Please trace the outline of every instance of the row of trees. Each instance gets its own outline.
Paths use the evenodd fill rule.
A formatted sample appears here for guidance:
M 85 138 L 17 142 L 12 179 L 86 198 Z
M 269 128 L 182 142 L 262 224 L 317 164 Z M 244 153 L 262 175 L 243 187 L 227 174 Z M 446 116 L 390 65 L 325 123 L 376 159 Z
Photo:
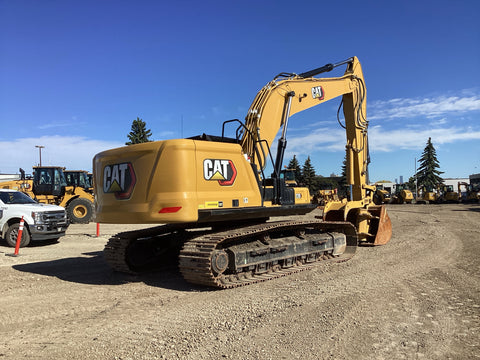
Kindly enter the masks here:
M 315 170 L 311 162 L 310 156 L 309 155 L 302 166 L 300 166 L 295 154 L 288 164 L 287 169 L 293 170 L 295 174 L 295 178 L 298 184 L 309 188 L 311 195 L 321 189 L 338 189 L 341 196 L 346 190 L 345 186 L 346 184 L 346 161 L 344 161 L 342 168 L 342 176 L 336 176 L 324 177 L 316 174 Z
M 294 169 L 297 182 L 309 188 L 312 194 L 320 189 L 332 189 L 337 188 L 341 195 L 346 193 L 346 160 L 344 160 L 342 168 L 342 175 L 339 177 L 333 177 L 325 178 L 321 176 L 317 176 L 311 162 L 309 156 L 301 168 L 294 154 L 288 165 L 288 169 Z M 440 165 L 436 155 L 436 151 L 430 137 L 419 161 L 419 167 L 416 173 L 409 179 L 408 186 L 410 190 L 421 189 L 428 191 L 439 188 L 444 182 L 440 175 L 444 173 L 439 170 Z
M 312 194 L 321 189 L 329 189 L 338 188 L 340 195 L 345 191 L 346 179 L 346 161 L 344 161 L 342 168 L 342 175 L 339 177 L 332 177 L 327 178 L 316 175 L 315 170 L 311 162 L 309 155 L 302 166 L 300 166 L 295 154 L 286 167 L 293 170 L 295 174 L 295 178 L 298 184 L 308 187 Z M 430 137 L 419 161 L 419 167 L 416 173 L 409 180 L 408 184 L 411 190 L 415 190 L 416 187 L 430 191 L 437 188 L 443 184 L 443 180 L 440 175 L 444 172 L 439 171 L 439 162 Z M 146 142 L 150 142 L 151 130 L 146 128 L 146 123 L 138 117 L 132 124 L 130 133 L 127 135 L 129 140 L 126 145 L 136 144 Z

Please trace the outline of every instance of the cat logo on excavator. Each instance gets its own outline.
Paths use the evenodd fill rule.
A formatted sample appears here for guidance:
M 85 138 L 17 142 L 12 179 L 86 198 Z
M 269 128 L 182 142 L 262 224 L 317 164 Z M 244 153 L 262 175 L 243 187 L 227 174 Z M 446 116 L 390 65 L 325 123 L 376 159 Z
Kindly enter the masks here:
M 117 199 L 128 199 L 133 191 L 136 181 L 136 177 L 131 163 L 120 163 L 122 164 L 105 165 L 103 172 L 103 193 L 114 193 Z
M 313 99 L 316 99 L 323 100 L 325 95 L 322 86 L 311 87 L 312 95 Z
M 218 181 L 219 185 L 224 186 L 232 186 L 236 178 L 237 172 L 232 160 L 210 159 L 205 159 L 203 163 L 204 173 L 204 179 L 208 181 Z

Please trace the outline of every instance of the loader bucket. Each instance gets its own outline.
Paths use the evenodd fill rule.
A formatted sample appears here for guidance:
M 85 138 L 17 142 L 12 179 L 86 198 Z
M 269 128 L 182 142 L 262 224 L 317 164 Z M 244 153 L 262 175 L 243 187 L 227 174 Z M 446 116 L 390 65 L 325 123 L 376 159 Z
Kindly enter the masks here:
M 369 233 L 373 236 L 369 240 L 368 245 L 383 245 L 387 243 L 390 239 L 392 235 L 392 226 L 391 221 L 387 213 L 386 207 L 383 205 L 378 206 L 372 206 L 368 207 L 368 210 L 373 217 L 370 222 L 370 226 Z

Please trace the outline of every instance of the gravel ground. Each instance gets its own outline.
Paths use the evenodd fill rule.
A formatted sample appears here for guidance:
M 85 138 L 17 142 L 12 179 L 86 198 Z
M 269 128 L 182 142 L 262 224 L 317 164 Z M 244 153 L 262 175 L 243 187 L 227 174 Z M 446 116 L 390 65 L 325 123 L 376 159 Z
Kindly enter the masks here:
M 393 225 L 393 237 L 385 247 L 360 247 L 354 258 L 344 263 L 323 265 L 291 276 L 231 290 L 212 290 L 185 283 L 175 266 L 139 276 L 113 273 L 103 261 L 102 250 L 109 237 L 118 232 L 141 227 L 128 225 L 100 225 L 100 237 L 95 236 L 95 224 L 70 226 L 66 236 L 56 243 L 42 243 L 20 250 L 20 257 L 4 256 L 14 252 L 2 242 L 0 249 L 1 296 L 0 301 L 0 359 L 9 359 L 307 359 L 480 359 L 480 205 L 451 204 L 447 205 L 389 205 L 388 209 Z

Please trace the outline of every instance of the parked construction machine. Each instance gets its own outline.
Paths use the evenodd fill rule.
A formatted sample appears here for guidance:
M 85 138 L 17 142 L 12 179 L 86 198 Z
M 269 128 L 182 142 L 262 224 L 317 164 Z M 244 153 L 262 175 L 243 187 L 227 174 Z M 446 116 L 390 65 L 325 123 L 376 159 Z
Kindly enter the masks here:
M 87 171 L 83 170 L 64 170 L 65 178 L 68 186 L 71 186 L 80 187 L 85 190 L 85 191 L 90 193 L 93 194 L 93 186 L 90 181 L 90 178 Z
M 465 182 L 458 182 L 458 192 L 460 199 L 461 202 L 466 203 L 470 203 L 479 202 L 480 200 L 480 186 L 475 186 L 475 184 L 469 184 Z M 464 187 L 466 192 L 462 192 L 462 187 Z M 463 193 L 465 194 L 463 197 Z
M 373 196 L 373 199 L 374 203 L 378 205 L 390 203 L 391 199 L 391 187 L 386 188 L 384 182 L 376 182 L 375 185 L 376 190 Z
M 461 199 L 461 192 L 459 191 L 455 191 L 453 185 L 443 185 L 441 188 L 440 195 L 438 198 L 438 203 L 459 203 Z
M 311 202 L 318 205 L 319 206 L 325 206 L 325 204 L 331 201 L 340 201 L 340 199 L 338 195 L 337 189 L 319 189 L 311 198 Z
M 391 199 L 390 203 L 395 204 L 411 204 L 413 201 L 414 197 L 412 191 L 408 189 L 407 185 L 405 184 L 397 184 L 395 188 L 395 192 Z
M 416 200 L 416 204 L 434 204 L 438 202 L 438 198 L 439 198 L 438 192 L 434 192 L 432 188 L 429 188 L 423 187 L 421 192 L 421 196 L 417 195 Z
M 79 186 L 68 186 L 66 181 L 63 167 L 53 166 L 33 166 L 33 177 L 29 178 L 24 176 L 24 172 L 22 169 L 22 175 L 20 180 L 9 181 L 0 183 L 0 188 L 17 190 L 25 193 L 40 203 L 53 204 L 61 206 L 65 208 L 69 219 L 71 223 L 87 223 L 93 220 L 94 204 L 94 198 L 92 193 L 87 191 Z
M 259 91 L 248 111 L 245 122 L 235 119 L 224 122 L 221 136 L 201 135 L 190 138 L 143 143 L 100 152 L 93 159 L 97 221 L 101 223 L 165 224 L 148 229 L 119 233 L 110 238 L 104 250 L 105 258 L 112 268 L 119 271 L 136 273 L 163 263 L 178 247 L 179 269 L 185 280 L 192 283 L 218 288 L 231 288 L 283 276 L 309 268 L 322 261 L 344 261 L 353 257 L 358 244 L 373 245 L 385 244 L 391 237 L 391 223 L 384 206 L 375 206 L 372 197 L 376 187 L 368 185 L 368 150 L 366 108 L 366 90 L 361 67 L 357 57 L 331 64 L 301 74 L 281 73 Z M 325 208 L 323 218 L 301 216 L 309 213 L 318 206 L 311 203 L 308 188 L 287 186 L 280 175 L 287 142 L 286 135 L 288 122 L 291 116 L 303 110 L 321 104 L 341 95 L 346 130 L 347 180 L 350 190 L 349 201 L 330 201 Z M 347 67 L 343 76 L 328 78 L 314 77 L 342 65 Z M 275 160 L 271 154 L 271 144 L 281 129 Z M 225 127 L 235 124 L 235 138 L 225 137 Z M 267 161 L 272 161 L 273 173 L 271 177 L 265 177 Z
M 287 186 L 298 186 L 298 183 L 296 178 L 295 177 L 295 173 L 296 169 L 282 169 L 280 173 L 280 178 L 283 178 Z

